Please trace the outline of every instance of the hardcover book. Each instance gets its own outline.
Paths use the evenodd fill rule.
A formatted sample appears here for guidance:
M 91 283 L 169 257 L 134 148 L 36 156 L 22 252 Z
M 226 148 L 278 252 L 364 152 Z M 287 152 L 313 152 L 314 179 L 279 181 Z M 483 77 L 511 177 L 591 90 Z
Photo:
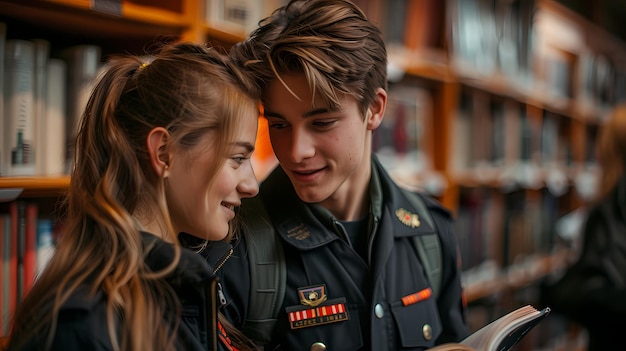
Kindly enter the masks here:
M 3 162 L 7 167 L 7 176 L 31 176 L 36 175 L 34 142 L 36 137 L 34 107 L 34 47 L 32 42 L 18 39 L 6 41 L 4 74 L 5 104 L 4 127 L 2 131 L 4 146 Z
M 527 333 L 544 319 L 550 312 L 549 306 L 539 310 L 530 305 L 525 305 L 501 317 L 478 330 L 459 343 L 447 343 L 428 349 L 431 351 L 507 351 L 512 349 Z

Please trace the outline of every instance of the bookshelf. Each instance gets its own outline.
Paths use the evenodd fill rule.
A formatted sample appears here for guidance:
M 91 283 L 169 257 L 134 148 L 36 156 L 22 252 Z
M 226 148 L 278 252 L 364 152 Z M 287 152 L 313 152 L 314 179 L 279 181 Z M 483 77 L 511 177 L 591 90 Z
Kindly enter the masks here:
M 503 312 L 511 309 L 509 297 L 566 265 L 569 253 L 555 233 L 554 225 L 558 219 L 585 204 L 593 194 L 592 184 L 596 170 L 593 157 L 593 144 L 604 117 L 611 107 L 626 99 L 626 42 L 554 0 L 487 1 L 483 0 L 408 0 L 393 2 L 382 0 L 354 0 L 367 14 L 383 28 L 388 44 L 390 66 L 394 74 L 390 76 L 390 90 L 419 122 L 415 136 L 419 167 L 391 172 L 406 186 L 423 189 L 437 197 L 457 218 L 457 230 L 465 257 L 464 265 L 467 297 L 470 304 L 495 298 Z M 7 39 L 43 38 L 49 41 L 52 56 L 67 47 L 83 44 L 96 45 L 101 48 L 101 60 L 114 53 L 128 52 L 140 54 L 153 43 L 184 40 L 208 43 L 226 48 L 243 39 L 252 22 L 216 18 L 211 11 L 225 4 L 219 0 L 64 0 L 16 1 L 0 0 L 0 21 L 7 24 Z M 69 184 L 67 175 L 0 177 L 0 203 L 17 200 L 46 201 L 60 198 Z M 248 6 L 251 17 L 267 15 L 284 0 L 236 2 Z
M 575 255 L 570 241 L 559 233 L 561 220 L 593 199 L 598 173 L 594 158 L 594 146 L 598 130 L 611 107 L 626 100 L 626 41 L 554 0 L 509 1 L 457 0 L 442 1 L 410 0 L 395 3 L 399 10 L 381 0 L 357 1 L 387 32 L 389 57 L 394 73 L 390 88 L 399 89 L 416 88 L 429 95 L 433 106 L 431 115 L 420 116 L 430 137 L 421 143 L 431 161 L 430 168 L 411 173 L 391 174 L 403 184 L 430 192 L 454 213 L 462 257 L 464 287 L 468 303 L 470 328 L 476 327 L 524 303 L 535 303 L 542 280 L 566 267 Z M 553 343 L 556 333 L 520 346 L 524 351 L 540 346 L 544 349 L 567 349 Z M 434 176 L 444 186 L 435 189 L 429 184 Z M 403 32 L 398 30 L 397 24 L 407 24 Z

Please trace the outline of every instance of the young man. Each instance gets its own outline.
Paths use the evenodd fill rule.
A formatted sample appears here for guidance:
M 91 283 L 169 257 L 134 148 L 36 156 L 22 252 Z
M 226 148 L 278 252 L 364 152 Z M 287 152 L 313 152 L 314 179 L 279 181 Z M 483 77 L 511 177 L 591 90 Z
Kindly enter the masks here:
M 230 54 L 258 80 L 263 92 L 264 114 L 268 121 L 271 142 L 280 165 L 261 183 L 260 194 L 251 202 L 243 202 L 241 210 L 245 232 L 234 256 L 221 268 L 223 286 L 227 297 L 226 314 L 235 325 L 265 346 L 265 350 L 424 350 L 437 344 L 459 340 L 467 335 L 456 242 L 449 213 L 431 199 L 402 190 L 390 178 L 371 152 L 372 134 L 381 123 L 387 102 L 386 51 L 380 30 L 351 2 L 339 0 L 291 1 L 261 24 L 246 41 L 235 46 Z M 276 324 L 253 320 L 253 311 L 272 303 L 273 288 L 253 290 L 250 279 L 262 279 L 250 259 L 254 251 L 263 244 L 257 223 L 269 222 L 280 247 L 259 265 L 277 263 L 276 267 L 286 267 L 284 295 L 279 292 Z M 436 248 L 437 260 L 434 264 L 417 252 L 425 249 L 419 238 L 433 237 L 430 246 Z M 254 205 L 263 207 L 268 217 L 258 220 L 263 213 Z

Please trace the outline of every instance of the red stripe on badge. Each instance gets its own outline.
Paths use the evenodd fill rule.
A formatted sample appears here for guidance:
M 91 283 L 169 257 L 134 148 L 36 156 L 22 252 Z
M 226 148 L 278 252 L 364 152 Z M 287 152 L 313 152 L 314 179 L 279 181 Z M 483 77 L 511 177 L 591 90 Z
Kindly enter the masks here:
M 404 306 L 406 306 L 417 303 L 417 302 L 425 300 L 431 297 L 432 295 L 432 289 L 430 288 L 426 288 L 422 290 L 410 295 L 408 295 L 402 298 L 402 302 Z

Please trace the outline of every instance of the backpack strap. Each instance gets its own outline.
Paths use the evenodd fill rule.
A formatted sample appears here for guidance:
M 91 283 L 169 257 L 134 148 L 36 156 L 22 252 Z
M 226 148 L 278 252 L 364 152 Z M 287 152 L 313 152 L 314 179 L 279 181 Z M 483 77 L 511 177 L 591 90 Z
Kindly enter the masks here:
M 425 221 L 436 230 L 433 234 L 418 235 L 413 237 L 415 247 L 421 262 L 424 268 L 433 291 L 433 296 L 438 297 L 440 292 L 442 280 L 442 262 L 441 247 L 438 234 L 438 230 L 441 224 L 437 223 L 441 220 L 440 216 L 433 216 L 429 211 L 420 195 L 405 189 L 402 189 L 405 194 L 412 204 L 417 210 Z
M 253 215 L 247 218 L 245 230 L 242 231 L 247 244 L 250 270 L 251 284 L 248 317 L 244 327 L 244 333 L 260 345 L 266 345 L 269 341 L 282 303 L 286 288 L 286 267 L 283 249 L 280 239 L 276 236 L 275 231 L 259 196 L 248 200 L 245 211 Z

